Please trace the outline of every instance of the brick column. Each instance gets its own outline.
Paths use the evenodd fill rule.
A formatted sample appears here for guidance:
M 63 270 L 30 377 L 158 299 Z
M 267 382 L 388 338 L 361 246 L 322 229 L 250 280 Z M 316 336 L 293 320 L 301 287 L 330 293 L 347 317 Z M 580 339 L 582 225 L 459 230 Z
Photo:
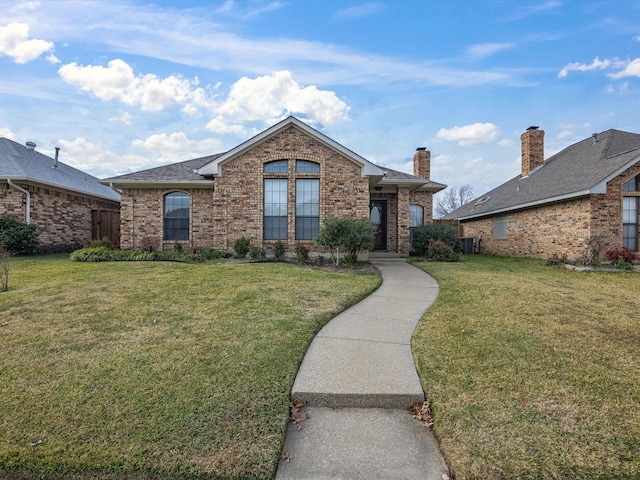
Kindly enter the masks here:
M 410 206 L 409 187 L 398 187 L 398 197 L 397 220 L 397 231 L 398 251 L 399 253 L 408 254 L 410 250 Z

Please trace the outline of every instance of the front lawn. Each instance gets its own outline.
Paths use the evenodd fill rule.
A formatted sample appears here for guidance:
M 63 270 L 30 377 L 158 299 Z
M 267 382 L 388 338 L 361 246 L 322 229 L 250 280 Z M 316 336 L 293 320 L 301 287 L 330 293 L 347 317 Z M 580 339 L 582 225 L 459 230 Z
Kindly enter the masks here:
M 338 312 L 360 300 L 380 285 L 380 277 L 316 271 L 287 264 L 198 265 L 177 263 L 75 263 L 62 256 L 10 259 L 10 291 L 0 294 L 0 478 L 94 478 L 105 479 L 148 478 L 270 478 L 275 472 L 287 422 L 290 389 L 302 356 L 316 331 Z
M 415 263 L 439 281 L 441 294 L 417 327 L 413 340 L 414 356 L 426 393 L 432 404 L 436 433 L 447 461 L 457 479 L 609 479 L 640 478 L 640 273 L 579 273 L 546 266 L 542 261 L 470 255 L 458 263 Z

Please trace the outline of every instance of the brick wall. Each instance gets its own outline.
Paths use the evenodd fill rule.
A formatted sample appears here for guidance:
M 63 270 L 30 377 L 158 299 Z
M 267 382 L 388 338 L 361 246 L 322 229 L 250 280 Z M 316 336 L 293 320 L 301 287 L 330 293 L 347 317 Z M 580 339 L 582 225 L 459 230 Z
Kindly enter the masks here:
M 38 225 L 39 237 L 42 247 L 49 248 L 59 248 L 80 246 L 88 244 L 91 240 L 92 210 L 100 210 L 119 211 L 119 203 L 43 186 L 33 185 L 17 184 L 21 187 L 29 190 L 31 197 L 31 224 Z M 26 201 L 23 193 L 5 184 L 0 189 L 0 213 L 5 213 L 18 218 L 21 222 L 26 222 Z
M 510 213 L 507 214 L 507 238 L 494 238 L 494 217 L 489 217 L 461 222 L 463 236 L 481 238 L 481 252 L 507 256 L 540 258 L 547 259 L 554 255 L 566 255 L 571 260 L 580 260 L 587 248 L 587 244 L 592 238 L 601 241 L 604 250 L 622 247 L 622 195 L 640 196 L 640 192 L 622 192 L 622 185 L 631 178 L 640 174 L 640 166 L 635 166 L 619 176 L 608 182 L 606 194 L 591 196 Z
M 197 247 L 231 250 L 236 239 L 243 235 L 252 239 L 252 245 L 265 245 L 269 250 L 275 242 L 263 242 L 263 178 L 286 178 L 288 182 L 288 239 L 284 242 L 288 251 L 293 252 L 297 244 L 304 244 L 311 248 L 314 241 L 295 241 L 295 178 L 320 178 L 320 222 L 329 217 L 343 217 L 369 219 L 369 179 L 361 177 L 363 168 L 292 126 L 221 166 L 221 175 L 213 180 L 214 189 L 126 189 L 122 194 L 121 226 L 122 248 L 141 248 L 144 238 L 163 246 L 163 196 L 173 191 L 183 191 L 191 195 L 191 239 L 189 243 Z M 289 172 L 281 174 L 263 174 L 263 165 L 269 161 L 288 159 Z M 320 166 L 320 173 L 295 173 L 295 159 L 317 162 Z M 163 248 L 170 248 L 174 242 L 168 242 Z
M 162 188 L 144 189 L 124 189 L 121 199 L 121 249 L 139 249 L 145 247 L 148 243 L 159 249 L 171 250 L 175 241 L 164 242 L 163 237 L 163 218 L 164 196 L 169 193 L 178 191 L 190 194 L 190 220 L 191 236 L 189 242 L 185 242 L 189 246 L 193 245 L 203 248 L 213 248 L 213 212 L 211 206 L 213 193 L 212 189 L 196 188 L 192 189 Z

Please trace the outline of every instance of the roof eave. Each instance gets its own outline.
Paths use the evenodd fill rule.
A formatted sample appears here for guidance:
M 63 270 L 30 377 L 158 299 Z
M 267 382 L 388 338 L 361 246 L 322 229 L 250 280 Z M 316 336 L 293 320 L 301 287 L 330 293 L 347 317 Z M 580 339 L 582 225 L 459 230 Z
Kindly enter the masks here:
M 122 189 L 123 188 L 150 188 L 157 187 L 164 188 L 168 187 L 185 188 L 193 188 L 194 186 L 198 188 L 213 188 L 215 183 L 211 180 L 203 180 L 181 181 L 172 180 L 160 181 L 156 180 L 152 181 L 141 180 L 137 181 L 131 180 L 121 181 L 105 179 L 98 182 L 101 184 Z
M 119 202 L 120 199 L 85 190 L 70 187 L 66 185 L 49 182 L 39 179 L 27 176 L 11 176 L 3 175 L 0 179 L 8 180 L 9 179 L 13 181 L 26 182 L 33 184 L 45 185 L 54 188 L 61 189 L 67 191 L 102 199 L 112 201 Z M 117 192 L 113 191 L 116 195 Z M 98 181 L 97 183 L 102 183 Z
M 599 194 L 605 192 L 595 191 L 591 189 L 588 189 L 580 191 L 539 200 L 525 203 L 499 209 L 492 210 L 476 214 L 457 217 L 453 217 L 454 219 L 461 220 L 467 220 L 485 217 L 533 207 L 568 200 L 576 198 L 588 196 L 592 194 Z

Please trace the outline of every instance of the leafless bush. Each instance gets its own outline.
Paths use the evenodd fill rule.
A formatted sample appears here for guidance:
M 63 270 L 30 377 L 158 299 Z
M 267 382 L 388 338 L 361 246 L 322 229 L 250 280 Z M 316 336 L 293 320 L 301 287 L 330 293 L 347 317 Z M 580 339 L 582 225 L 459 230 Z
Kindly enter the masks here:
M 584 244 L 585 248 L 583 253 L 578 262 L 583 265 L 593 265 L 598 263 L 600 259 L 601 254 L 606 245 L 605 241 L 603 237 L 598 235 L 593 235 L 585 240 Z

